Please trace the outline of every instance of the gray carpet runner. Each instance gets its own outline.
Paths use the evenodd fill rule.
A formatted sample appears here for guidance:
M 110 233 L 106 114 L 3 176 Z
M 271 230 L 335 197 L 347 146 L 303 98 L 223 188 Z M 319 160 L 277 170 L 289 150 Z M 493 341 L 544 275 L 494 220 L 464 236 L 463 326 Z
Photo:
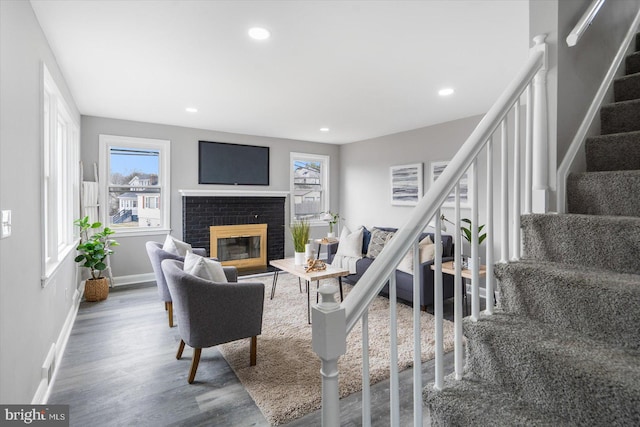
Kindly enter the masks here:
M 568 214 L 522 215 L 523 243 L 523 261 L 495 265 L 495 273 L 500 293 L 500 302 L 493 316 L 483 316 L 476 322 L 465 319 L 463 327 L 467 343 L 467 356 L 464 377 L 459 381 L 448 375 L 443 391 L 435 391 L 431 383 L 424 388 L 424 398 L 430 409 L 432 426 L 640 426 L 640 51 L 640 33 L 636 37 L 636 52 L 626 58 L 626 75 L 614 82 L 615 102 L 601 107 L 601 135 L 588 138 L 585 148 L 587 172 L 570 175 L 567 182 Z

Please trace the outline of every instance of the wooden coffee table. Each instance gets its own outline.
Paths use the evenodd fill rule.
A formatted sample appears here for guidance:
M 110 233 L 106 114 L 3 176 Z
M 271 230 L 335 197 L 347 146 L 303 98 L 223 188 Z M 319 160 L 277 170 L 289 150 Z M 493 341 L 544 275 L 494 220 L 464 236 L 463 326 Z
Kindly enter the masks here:
M 274 274 L 270 299 L 274 298 L 278 276 L 280 271 L 284 271 L 297 277 L 300 279 L 305 280 L 307 293 L 308 322 L 310 325 L 310 282 L 317 281 L 317 287 L 319 287 L 319 281 L 325 279 L 334 278 L 338 278 L 341 301 L 343 300 L 342 277 L 350 274 L 348 270 L 334 267 L 327 263 L 325 270 L 305 272 L 305 265 L 295 265 L 294 258 L 287 258 L 285 259 L 273 260 L 268 263 L 277 269 Z

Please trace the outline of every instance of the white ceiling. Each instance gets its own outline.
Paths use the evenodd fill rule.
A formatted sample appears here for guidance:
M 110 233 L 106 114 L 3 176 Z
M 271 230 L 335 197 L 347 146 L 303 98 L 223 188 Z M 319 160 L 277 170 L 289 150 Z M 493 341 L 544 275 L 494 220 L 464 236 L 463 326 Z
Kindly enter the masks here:
M 346 143 L 440 123 L 485 112 L 528 57 L 528 0 L 417 1 L 140 1 L 92 0 L 87 1 L 31 0 L 35 13 L 52 48 L 81 114 L 274 137 L 333 143 Z M 247 30 L 254 25 L 269 29 L 273 37 L 260 43 L 247 37 Z M 455 88 L 455 94 L 444 99 L 436 92 L 446 85 Z M 198 108 L 198 114 L 184 112 L 190 106 Z M 331 132 L 319 132 L 320 127 L 329 127 Z

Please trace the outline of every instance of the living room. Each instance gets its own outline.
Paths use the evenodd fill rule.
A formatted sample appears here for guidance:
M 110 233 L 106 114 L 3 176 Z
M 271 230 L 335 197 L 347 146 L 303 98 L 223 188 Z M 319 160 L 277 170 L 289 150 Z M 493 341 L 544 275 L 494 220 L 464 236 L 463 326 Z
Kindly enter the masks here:
M 326 209 L 340 212 L 343 226 L 402 226 L 411 211 L 411 207 L 391 205 L 390 196 L 390 168 L 398 165 L 421 164 L 425 192 L 431 183 L 430 168 L 433 162 L 450 160 L 480 120 L 485 110 L 467 111 L 453 119 L 419 123 L 394 131 L 333 142 L 320 140 L 331 137 L 319 133 L 320 126 L 331 126 L 330 135 L 336 135 L 340 125 L 318 123 L 311 131 L 317 136 L 304 138 L 280 137 L 265 131 L 262 135 L 192 125 L 145 121 L 134 115 L 116 118 L 98 114 L 81 106 L 71 88 L 76 84 L 61 68 L 65 58 L 55 56 L 56 46 L 46 35 L 31 4 L 25 1 L 2 1 L 2 193 L 0 201 L 3 210 L 12 210 L 11 234 L 0 241 L 2 265 L 1 395 L 1 403 L 41 402 L 46 392 L 46 383 L 43 390 L 42 365 L 51 353 L 61 358 L 64 345 L 61 332 L 71 328 L 78 302 L 75 265 L 69 257 L 62 257 L 51 275 L 42 274 L 40 251 L 43 231 L 42 196 L 45 190 L 41 181 L 42 136 L 41 111 L 42 62 L 47 67 L 69 107 L 72 118 L 79 127 L 80 158 L 85 166 L 84 179 L 93 180 L 92 164 L 100 164 L 99 135 L 116 135 L 167 140 L 171 141 L 170 224 L 171 235 L 182 237 L 182 204 L 179 190 L 210 189 L 205 185 L 199 185 L 197 173 L 198 145 L 199 140 L 263 146 L 270 147 L 271 185 L 250 190 L 289 192 L 291 152 L 329 156 L 330 198 Z M 143 245 L 148 239 L 163 241 L 167 231 L 154 235 L 118 236 L 121 245 L 111 261 L 116 284 L 121 285 L 148 280 L 152 273 Z M 513 55 L 514 69 L 526 59 L 531 37 L 546 26 L 558 29 L 558 14 L 569 23 L 575 14 L 556 4 L 555 17 L 536 20 L 535 13 L 547 13 L 527 4 L 518 24 L 522 28 Z M 578 114 L 565 113 L 561 106 L 563 99 L 557 94 L 550 103 L 561 112 L 549 119 L 556 124 L 558 131 L 549 138 L 564 145 Z M 373 96 L 367 102 L 380 105 L 377 118 L 399 108 Z M 313 228 L 313 237 L 322 237 L 328 230 L 324 224 Z M 367 88 L 344 96 L 363 96 L 373 94 L 375 90 Z M 503 64 L 496 64 L 492 72 L 505 73 L 504 82 L 509 80 Z M 292 243 L 287 240 L 285 250 L 286 255 L 293 255 Z M 32 254 L 35 241 L 37 262 L 24 254 Z M 215 190 L 237 190 L 234 186 L 225 187 L 215 186 Z M 185 104 L 176 107 L 176 115 L 184 113 Z M 448 103 L 450 99 L 434 96 L 439 102 Z M 572 70 L 566 69 L 558 79 L 570 74 Z M 563 120 L 562 114 L 571 116 L 571 120 Z M 132 92 L 131 99 L 141 96 Z M 19 175 L 21 184 L 14 185 Z M 485 172 L 479 169 L 481 180 Z M 557 151 L 564 154 L 564 146 Z

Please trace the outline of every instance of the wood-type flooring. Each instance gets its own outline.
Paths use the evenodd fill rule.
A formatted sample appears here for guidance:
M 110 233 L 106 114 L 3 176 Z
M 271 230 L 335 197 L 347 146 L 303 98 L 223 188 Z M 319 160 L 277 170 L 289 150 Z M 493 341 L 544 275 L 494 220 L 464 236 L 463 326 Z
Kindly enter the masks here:
M 112 289 L 107 300 L 97 303 L 82 302 L 48 400 L 49 404 L 70 404 L 70 426 L 269 426 L 266 420 L 216 347 L 203 350 L 195 382 L 189 386 L 187 379 L 193 349 L 185 349 L 182 359 L 177 361 L 175 356 L 180 338 L 177 327 L 169 328 L 164 305 L 158 297 L 155 283 L 125 286 Z M 376 426 L 389 426 L 389 380 L 372 386 L 372 424 Z M 412 369 L 407 369 L 400 376 L 401 425 L 412 425 Z M 356 393 L 341 400 L 341 426 L 361 426 L 361 393 Z M 319 410 L 287 424 L 291 426 L 319 426 L 321 418 Z M 433 361 L 423 364 L 423 385 L 433 380 Z M 453 371 L 453 352 L 445 354 L 445 373 Z M 445 317 L 452 318 L 452 301 L 446 301 L 444 309 Z M 425 408 L 424 425 L 428 425 L 428 415 Z

